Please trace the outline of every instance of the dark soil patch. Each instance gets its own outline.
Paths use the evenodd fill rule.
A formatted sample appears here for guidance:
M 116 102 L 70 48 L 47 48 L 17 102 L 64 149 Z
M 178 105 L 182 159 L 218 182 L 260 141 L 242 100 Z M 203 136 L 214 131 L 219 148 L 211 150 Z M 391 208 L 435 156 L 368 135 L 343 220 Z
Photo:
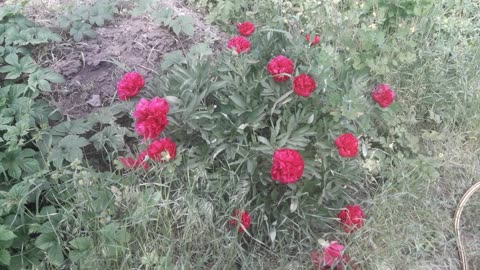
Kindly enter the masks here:
M 97 37 L 67 46 L 58 47 L 54 50 L 56 55 L 64 55 L 50 67 L 65 76 L 67 82 L 61 88 L 56 90 L 50 98 L 52 102 L 63 114 L 73 117 L 80 117 L 89 113 L 97 107 L 109 106 L 113 102 L 116 90 L 116 83 L 126 71 L 136 70 L 148 79 L 158 64 L 163 54 L 192 45 L 193 41 L 180 41 L 166 29 L 157 26 L 143 19 L 137 18 L 121 18 L 116 24 L 96 29 Z

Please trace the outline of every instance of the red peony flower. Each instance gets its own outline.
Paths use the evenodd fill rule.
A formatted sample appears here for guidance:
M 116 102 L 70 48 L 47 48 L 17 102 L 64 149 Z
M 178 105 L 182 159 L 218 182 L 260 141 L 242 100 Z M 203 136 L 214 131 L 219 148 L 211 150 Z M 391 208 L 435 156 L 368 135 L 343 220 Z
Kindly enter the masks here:
M 297 182 L 301 177 L 303 173 L 304 167 L 304 162 L 301 155 L 297 151 L 292 149 L 288 149 L 284 148 L 275 151 L 273 157 L 273 163 L 271 169 L 271 175 L 272 179 L 280 183 L 284 184 L 288 184 Z
M 345 157 L 355 157 L 358 152 L 358 140 L 353 134 L 349 133 L 348 133 L 338 136 L 334 142 L 337 148 L 340 155 L 340 156 Z
M 238 227 L 238 232 L 241 233 L 248 229 L 250 225 L 251 221 L 251 217 L 247 211 L 241 211 L 237 209 L 233 210 L 232 218 L 233 219 L 228 222 L 231 226 Z
M 337 241 L 333 241 L 328 244 L 328 245 L 323 247 L 322 250 L 323 252 L 324 266 L 334 266 L 339 263 L 343 262 L 343 254 L 344 246 L 337 243 Z
M 346 209 L 342 209 L 338 214 L 337 217 L 339 218 L 345 232 L 350 233 L 363 226 L 363 222 L 364 216 L 363 212 L 360 206 L 358 205 L 350 205 L 343 207 Z
M 117 84 L 117 93 L 120 100 L 126 100 L 137 95 L 142 87 L 144 86 L 144 80 L 142 76 L 136 72 L 130 72 L 125 74 Z
M 294 77 L 293 82 L 293 89 L 296 94 L 300 96 L 307 97 L 314 91 L 316 87 L 316 83 L 314 79 L 308 75 L 306 74 L 301 74 L 299 75 Z
M 163 138 L 152 142 L 148 147 L 148 155 L 151 159 L 159 162 L 163 162 L 171 160 L 175 158 L 176 154 L 176 144 L 169 139 L 167 138 Z
M 387 84 L 381 84 L 377 86 L 376 86 L 374 90 L 371 95 L 373 100 L 377 103 L 378 103 L 380 107 L 385 108 L 389 106 L 393 101 L 395 97 L 395 93 L 391 90 L 389 85 Z
M 135 159 L 131 157 L 120 157 L 119 159 L 123 166 L 127 168 L 135 169 L 141 166 L 142 167 L 146 170 L 147 170 L 150 168 L 147 162 L 144 161 L 147 154 L 147 151 L 145 150 L 141 152 L 136 159 Z
M 349 257 L 343 254 L 344 252 L 344 246 L 337 243 L 337 241 L 332 241 L 322 247 L 322 254 L 317 250 L 311 251 L 310 256 L 315 270 L 343 270 L 345 265 L 349 265 L 351 269 L 357 270 L 358 268 L 353 263 Z
M 153 139 L 159 136 L 160 133 L 164 130 L 168 123 L 167 114 L 169 110 L 169 104 L 165 99 L 156 97 L 150 100 L 142 98 L 136 106 L 133 116 L 135 119 L 135 128 L 137 132 L 140 136 L 144 136 L 144 139 Z
M 245 53 L 250 51 L 251 44 L 250 43 L 245 37 L 241 36 L 236 36 L 234 37 L 228 41 L 228 45 L 227 45 L 229 49 L 235 49 L 235 50 L 238 54 Z
M 290 75 L 293 73 L 294 69 L 293 61 L 286 57 L 282 55 L 278 55 L 269 61 L 267 65 L 267 70 L 269 74 L 271 74 L 276 82 L 281 82 L 286 81 L 290 79 Z
M 319 43 L 320 41 L 320 37 L 317 35 L 314 36 L 313 41 L 311 41 L 310 36 L 308 33 L 306 36 L 306 41 L 310 43 L 310 46 L 313 46 Z
M 247 37 L 251 35 L 255 30 L 255 26 L 253 23 L 246 21 L 248 22 L 238 23 L 237 22 L 236 26 L 240 35 L 247 36 Z

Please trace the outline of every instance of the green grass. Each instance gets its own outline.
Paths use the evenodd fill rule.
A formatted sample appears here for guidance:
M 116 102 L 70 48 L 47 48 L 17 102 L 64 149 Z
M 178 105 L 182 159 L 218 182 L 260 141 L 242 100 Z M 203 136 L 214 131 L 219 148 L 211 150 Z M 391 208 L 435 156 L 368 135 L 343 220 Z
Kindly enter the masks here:
M 418 53 L 419 59 L 413 70 L 397 70 L 387 76 L 400 85 L 399 94 L 402 103 L 416 113 L 417 123 L 410 127 L 418 134 L 422 136 L 422 152 L 438 162 L 439 177 L 419 181 L 415 174 L 421 167 L 414 164 L 405 164 L 395 168 L 394 179 L 390 179 L 388 183 L 375 190 L 365 203 L 369 205 L 368 220 L 365 228 L 349 238 L 350 248 L 358 261 L 364 261 L 366 269 L 460 269 L 457 253 L 457 245 L 453 227 L 453 217 L 459 200 L 465 191 L 480 179 L 480 172 L 478 152 L 479 147 L 480 83 L 479 38 L 478 31 L 478 13 L 461 13 L 462 6 L 434 10 L 431 18 L 425 18 L 416 23 L 419 30 L 433 18 L 441 18 L 445 13 L 455 14 L 448 19 L 456 23 L 442 29 L 451 29 L 446 32 L 438 32 L 433 28 L 418 35 L 416 41 L 425 44 Z M 470 200 L 462 221 L 465 243 L 472 270 L 480 264 L 480 246 L 478 240 L 478 194 Z M 433 19 L 440 23 L 445 19 Z
M 478 23 L 474 14 L 467 15 L 458 13 L 459 8 L 450 7 L 440 9 L 439 4 L 433 14 L 415 23 L 418 29 L 428 29 L 412 36 L 418 44 L 426 44 L 418 52 L 418 59 L 414 69 L 400 67 L 387 75 L 385 80 L 397 84 L 398 102 L 415 112 L 416 123 L 410 127 L 417 135 L 422 136 L 421 148 L 426 158 L 436 164 L 439 174 L 435 174 L 429 163 L 421 164 L 416 161 L 397 159 L 395 167 L 383 167 L 389 177 L 384 185 L 366 184 L 366 190 L 350 196 L 367 208 L 367 220 L 363 229 L 349 236 L 339 231 L 337 226 L 328 231 L 314 227 L 303 227 L 285 218 L 285 224 L 278 233 L 275 247 L 268 240 L 271 235 L 238 236 L 225 225 L 234 206 L 224 194 L 232 195 L 241 193 L 241 188 L 224 185 L 223 189 L 207 192 L 209 178 L 202 171 L 189 173 L 184 179 L 172 179 L 165 189 L 156 207 L 159 211 L 148 218 L 134 218 L 126 220 L 134 227 L 132 235 L 136 240 L 130 248 L 122 267 L 126 269 L 148 261 L 164 262 L 168 261 L 178 269 L 191 269 L 209 267 L 213 269 L 311 269 L 308 253 L 318 238 L 332 239 L 339 238 L 347 244 L 348 254 L 365 269 L 457 269 L 459 265 L 452 219 L 458 201 L 462 194 L 475 180 L 479 173 L 478 168 L 477 141 L 480 106 L 479 78 L 478 35 L 474 30 Z M 450 17 L 461 30 L 449 24 L 447 32 L 440 32 L 438 27 L 427 28 L 435 18 L 451 12 L 459 14 Z M 466 233 L 473 234 L 478 217 L 469 207 L 465 213 Z M 137 198 L 125 203 L 125 209 L 137 209 L 142 188 L 136 187 L 140 192 L 126 193 L 126 197 Z M 480 245 L 478 241 L 469 241 L 468 252 L 474 266 L 477 261 Z M 262 224 L 262 217 L 257 216 L 253 224 Z M 127 210 L 126 216 L 131 217 L 136 214 Z M 249 203 L 239 199 L 236 203 Z M 235 176 L 229 181 L 238 181 Z M 319 217 L 325 221 L 329 217 Z
M 453 216 L 459 199 L 469 186 L 480 180 L 480 161 L 478 151 L 480 144 L 480 104 L 479 7 L 473 3 L 456 6 L 446 0 L 436 4 L 430 15 L 415 22 L 417 32 L 412 36 L 418 44 L 424 44 L 417 52 L 418 59 L 413 69 L 409 66 L 400 67 L 385 76 L 385 80 L 397 85 L 397 101 L 410 110 L 415 120 L 409 128 L 421 139 L 421 151 L 428 163 L 422 164 L 420 160 L 395 159 L 395 167 L 384 164 L 380 167 L 388 177 L 386 183 L 377 183 L 375 179 L 365 179 L 365 189 L 348 195 L 367 209 L 365 227 L 351 235 L 346 235 L 336 227 L 328 228 L 329 232 L 319 226 L 305 227 L 288 219 L 277 221 L 282 224 L 278 232 L 271 230 L 269 235 L 237 236 L 226 224 L 234 207 L 250 203 L 242 197 L 249 184 L 233 175 L 228 179 L 237 185 L 221 185 L 217 190 L 210 187 L 211 178 L 202 169 L 186 172 L 185 177 L 172 179 L 167 172 L 158 172 L 158 178 L 145 180 L 138 176 L 138 183 L 126 178 L 111 180 L 98 180 L 102 189 L 110 189 L 114 184 L 120 188 L 115 197 L 119 210 L 117 216 L 129 230 L 133 239 L 121 260 L 96 262 L 98 266 L 120 269 L 223 269 L 311 269 L 309 253 L 317 238 L 332 239 L 339 238 L 346 243 L 349 257 L 362 265 L 362 269 L 459 269 L 459 264 L 453 227 Z M 472 239 L 465 242 L 472 267 L 480 265 L 479 206 L 480 194 L 473 197 L 464 214 L 464 234 Z M 104 225 L 80 216 L 71 218 L 78 228 L 88 227 L 93 231 L 99 231 Z M 258 215 L 253 221 L 253 225 L 265 223 L 264 216 Z M 318 221 L 332 221 L 329 217 L 319 216 Z M 276 232 L 276 245 L 268 240 Z M 155 186 L 156 193 L 149 193 L 150 186 Z M 96 251 L 101 254 L 103 247 L 99 245 Z M 85 208 L 95 208 L 87 202 Z M 431 165 L 436 164 L 437 175 Z M 252 205 L 252 212 L 259 209 Z M 445 23 L 445 14 L 450 18 Z
M 464 133 L 444 131 L 444 138 L 436 141 L 425 141 L 425 148 L 439 163 L 439 177 L 428 181 L 419 181 L 415 171 L 415 164 L 410 164 L 396 168 L 397 177 L 393 183 L 388 183 L 375 192 L 370 199 L 365 202 L 369 205 L 368 220 L 364 228 L 349 239 L 351 252 L 357 255 L 357 261 L 363 261 L 369 266 L 365 269 L 458 269 L 459 265 L 456 247 L 456 240 L 453 228 L 453 217 L 459 200 L 462 195 L 471 185 L 477 181 L 480 171 L 478 153 L 478 142 L 467 141 Z M 464 239 L 472 267 L 478 265 L 480 246 L 475 232 L 478 228 L 478 195 L 470 200 L 469 207 L 465 210 L 463 222 L 465 226 L 463 232 L 470 237 Z

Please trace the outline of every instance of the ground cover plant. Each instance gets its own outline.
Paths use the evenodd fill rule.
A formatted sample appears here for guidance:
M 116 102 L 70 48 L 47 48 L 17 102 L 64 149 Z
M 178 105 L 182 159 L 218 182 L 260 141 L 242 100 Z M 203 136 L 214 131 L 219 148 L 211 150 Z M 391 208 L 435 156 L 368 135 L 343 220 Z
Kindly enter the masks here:
M 36 6 L 35 1 L 11 1 L 0 7 L 0 209 L 0 267 L 11 269 L 434 269 L 458 269 L 452 219 L 456 201 L 478 174 L 478 66 L 478 2 L 418 1 L 247 1 L 73 1 L 44 15 L 48 20 L 33 21 L 28 9 Z M 466 211 L 465 232 L 475 240 L 475 202 Z M 224 32 L 225 38 L 215 39 L 216 34 L 191 9 L 198 9 Z M 478 242 L 467 241 L 472 268 L 478 264 Z M 58 103 L 64 98 L 84 110 L 72 114 Z M 117 44 L 130 34 L 129 44 Z M 72 48 L 70 54 L 60 48 Z

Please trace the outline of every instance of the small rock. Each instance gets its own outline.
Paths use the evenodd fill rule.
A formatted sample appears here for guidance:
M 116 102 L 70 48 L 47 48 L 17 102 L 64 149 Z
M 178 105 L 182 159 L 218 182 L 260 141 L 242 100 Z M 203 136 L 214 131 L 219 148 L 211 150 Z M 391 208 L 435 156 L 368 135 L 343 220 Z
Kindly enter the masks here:
M 86 102 L 89 104 L 94 107 L 100 107 L 102 105 L 101 102 L 100 95 L 92 95 L 92 97 Z

